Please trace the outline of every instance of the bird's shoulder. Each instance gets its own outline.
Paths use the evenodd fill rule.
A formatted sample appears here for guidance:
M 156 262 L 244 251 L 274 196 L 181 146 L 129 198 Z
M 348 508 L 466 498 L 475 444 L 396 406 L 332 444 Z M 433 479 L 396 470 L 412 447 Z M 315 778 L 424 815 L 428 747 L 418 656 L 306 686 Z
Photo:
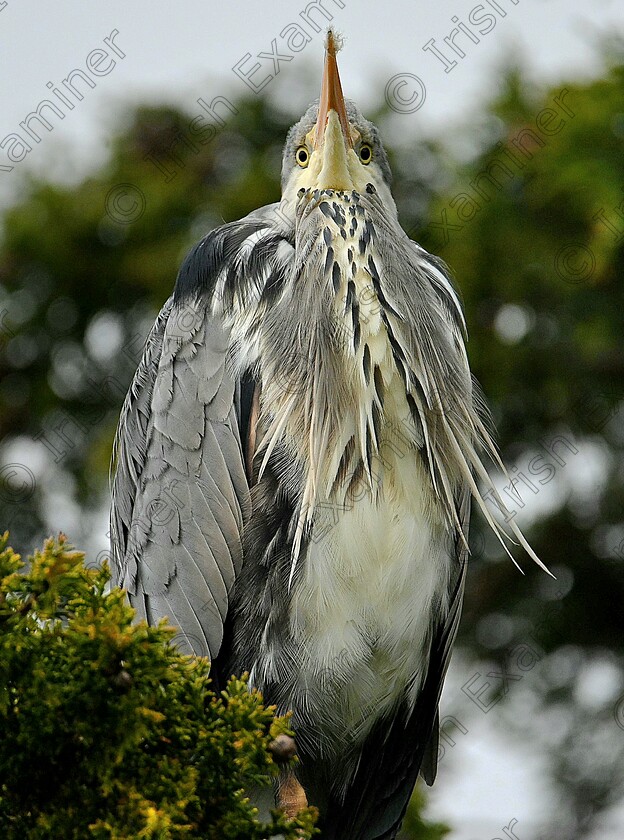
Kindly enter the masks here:
M 223 311 L 230 308 L 235 300 L 242 304 L 248 297 L 257 297 L 275 270 L 286 267 L 294 257 L 294 227 L 277 202 L 259 208 L 240 219 L 226 223 L 211 230 L 189 250 L 179 269 L 173 293 L 174 304 L 180 306 L 191 300 L 202 299 L 207 303 L 218 304 Z

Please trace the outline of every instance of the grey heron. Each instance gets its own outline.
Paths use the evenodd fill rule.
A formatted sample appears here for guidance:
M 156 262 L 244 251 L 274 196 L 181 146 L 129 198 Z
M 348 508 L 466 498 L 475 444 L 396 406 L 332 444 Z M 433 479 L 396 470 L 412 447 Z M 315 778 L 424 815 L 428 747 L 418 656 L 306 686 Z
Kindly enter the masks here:
M 178 627 L 189 651 L 209 656 L 217 685 L 233 673 L 249 672 L 249 679 L 280 712 L 292 710 L 300 763 L 282 780 L 280 802 L 292 811 L 306 800 L 319 808 L 323 840 L 380 840 L 396 836 L 419 771 L 430 785 L 436 774 L 439 699 L 460 616 L 468 554 L 468 518 L 473 498 L 502 542 L 506 534 L 483 497 L 506 509 L 481 458 L 483 450 L 502 468 L 475 394 L 465 347 L 465 321 L 458 296 L 441 261 L 410 240 L 398 222 L 388 161 L 377 130 L 343 94 L 337 68 L 335 37 L 328 32 L 321 95 L 287 135 L 282 164 L 282 200 L 209 232 L 184 259 L 173 291 L 156 320 L 122 410 L 115 446 L 111 529 L 115 572 L 140 616 L 152 623 L 165 616 Z M 508 528 L 536 562 L 541 564 L 510 516 Z

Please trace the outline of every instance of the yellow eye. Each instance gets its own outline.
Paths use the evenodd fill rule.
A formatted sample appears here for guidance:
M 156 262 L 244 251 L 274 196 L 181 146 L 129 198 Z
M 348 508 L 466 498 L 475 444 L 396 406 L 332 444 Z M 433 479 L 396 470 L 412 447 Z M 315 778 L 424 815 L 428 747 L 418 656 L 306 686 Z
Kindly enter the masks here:
M 360 160 L 364 165 L 368 165 L 372 159 L 372 148 L 367 144 L 362 144 L 359 150 L 359 154 Z
M 300 167 L 305 168 L 308 166 L 310 154 L 306 146 L 300 146 L 296 151 L 295 157 L 297 162 Z

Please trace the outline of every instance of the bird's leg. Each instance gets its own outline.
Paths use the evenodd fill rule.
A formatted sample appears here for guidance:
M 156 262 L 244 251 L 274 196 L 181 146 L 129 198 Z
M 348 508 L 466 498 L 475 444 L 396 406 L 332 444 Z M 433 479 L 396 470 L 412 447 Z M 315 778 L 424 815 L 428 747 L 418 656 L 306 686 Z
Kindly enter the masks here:
M 290 768 L 283 768 L 278 779 L 277 805 L 284 810 L 287 816 L 292 819 L 303 809 L 308 806 L 307 798 L 303 788 Z M 276 763 L 283 764 L 292 760 L 296 754 L 296 745 L 294 739 L 290 736 L 281 734 L 269 744 L 269 749 Z
M 285 771 L 278 781 L 278 792 L 277 801 L 278 807 L 282 808 L 288 817 L 292 819 L 297 816 L 299 812 L 308 806 L 307 798 L 303 788 L 292 771 Z

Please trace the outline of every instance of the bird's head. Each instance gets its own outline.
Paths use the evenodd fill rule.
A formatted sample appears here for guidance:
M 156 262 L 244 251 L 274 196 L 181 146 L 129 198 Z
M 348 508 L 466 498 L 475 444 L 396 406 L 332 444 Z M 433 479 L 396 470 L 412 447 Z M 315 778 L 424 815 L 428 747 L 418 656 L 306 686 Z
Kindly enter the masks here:
M 344 99 L 336 59 L 337 45 L 335 36 L 331 29 L 327 32 L 325 61 L 320 99 L 311 105 L 300 121 L 290 129 L 284 149 L 282 165 L 282 192 L 283 204 L 291 201 L 294 208 L 301 188 L 308 192 L 328 190 L 364 192 L 367 184 L 372 183 L 384 199 L 386 206 L 395 207 L 390 192 L 391 174 L 388 160 L 376 127 L 364 117 L 354 103 Z

